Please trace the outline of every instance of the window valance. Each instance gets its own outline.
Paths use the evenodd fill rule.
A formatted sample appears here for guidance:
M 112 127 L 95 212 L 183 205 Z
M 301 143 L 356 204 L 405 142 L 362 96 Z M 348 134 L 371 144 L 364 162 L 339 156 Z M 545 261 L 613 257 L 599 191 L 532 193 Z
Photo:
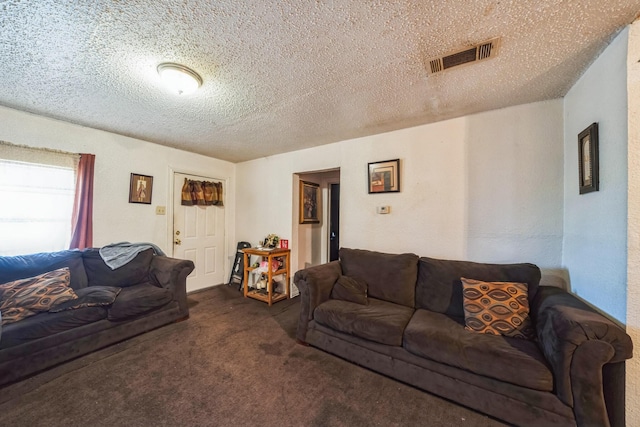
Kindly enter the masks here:
M 223 187 L 222 182 L 201 181 L 191 180 L 186 178 L 181 192 L 181 205 L 188 206 L 209 206 L 214 205 L 219 206 L 223 206 Z

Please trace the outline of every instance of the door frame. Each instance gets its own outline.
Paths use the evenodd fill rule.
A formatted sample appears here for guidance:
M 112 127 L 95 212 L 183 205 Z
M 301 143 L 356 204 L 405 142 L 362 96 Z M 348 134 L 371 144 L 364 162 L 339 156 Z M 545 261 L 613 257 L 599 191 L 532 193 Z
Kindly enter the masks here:
M 224 196 L 228 196 L 229 182 L 229 178 L 218 178 L 204 172 L 169 166 L 168 171 L 168 197 L 166 209 L 167 219 L 167 247 L 170 248 L 167 252 L 169 256 L 173 256 L 174 252 L 173 236 L 174 232 L 174 195 L 175 173 L 195 176 L 205 179 L 211 179 L 223 182 L 224 188 Z M 226 261 L 228 259 L 229 235 L 228 231 L 229 223 L 228 209 L 225 214 L 223 245 L 223 278 L 227 278 L 230 272 L 231 268 Z M 224 210 L 229 208 L 225 200 Z

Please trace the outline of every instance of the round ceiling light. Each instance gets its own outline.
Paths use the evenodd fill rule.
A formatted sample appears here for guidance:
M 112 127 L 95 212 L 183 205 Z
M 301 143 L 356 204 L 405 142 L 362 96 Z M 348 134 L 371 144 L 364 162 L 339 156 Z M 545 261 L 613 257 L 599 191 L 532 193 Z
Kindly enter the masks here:
M 203 82 L 201 77 L 196 72 L 185 66 L 174 63 L 163 63 L 157 66 L 157 70 L 163 82 L 172 90 L 176 92 L 180 95 L 193 93 L 201 86 Z

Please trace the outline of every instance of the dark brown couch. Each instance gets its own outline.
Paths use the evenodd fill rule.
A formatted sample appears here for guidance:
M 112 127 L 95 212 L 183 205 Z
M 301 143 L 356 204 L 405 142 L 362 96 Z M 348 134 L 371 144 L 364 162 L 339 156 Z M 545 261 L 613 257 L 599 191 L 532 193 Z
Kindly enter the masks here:
M 186 278 L 195 267 L 191 261 L 154 255 L 152 248 L 141 252 L 130 262 L 112 271 L 100 257 L 98 249 L 88 249 L 83 251 L 74 250 L 9 257 L 0 257 L 0 284 L 34 276 L 50 271 L 66 267 L 70 269 L 70 286 L 80 296 L 86 296 L 92 292 L 102 290 L 117 295 L 111 304 L 90 306 L 56 312 L 44 312 L 3 326 L 0 338 L 0 386 L 13 382 L 29 375 L 133 336 L 181 319 L 186 319 L 189 315 L 186 297 Z
M 411 254 L 396 255 L 344 248 L 340 250 L 340 260 L 298 271 L 293 278 L 301 294 L 301 309 L 296 339 L 358 364 L 516 425 L 557 426 L 607 426 L 611 424 L 607 406 L 624 400 L 623 385 L 609 387 L 608 373 L 623 373 L 624 361 L 632 356 L 632 342 L 624 330 L 561 288 L 539 286 L 541 271 L 533 264 L 489 264 L 431 259 Z M 530 340 L 475 333 L 465 329 L 461 277 L 487 281 L 527 282 L 531 318 L 536 331 L 536 339 Z M 363 280 L 368 286 L 368 304 L 364 305 L 331 297 L 334 284 L 342 275 Z M 612 417 L 614 424 L 624 424 L 623 419 Z

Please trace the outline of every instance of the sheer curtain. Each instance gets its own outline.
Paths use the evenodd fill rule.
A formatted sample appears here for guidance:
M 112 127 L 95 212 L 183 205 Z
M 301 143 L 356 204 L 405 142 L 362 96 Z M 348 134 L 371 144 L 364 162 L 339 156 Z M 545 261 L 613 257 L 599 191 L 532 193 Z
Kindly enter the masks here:
M 71 242 L 71 220 L 73 212 L 76 179 L 75 178 L 79 155 L 50 150 L 19 146 L 0 141 L 0 255 L 14 255 L 67 249 Z

